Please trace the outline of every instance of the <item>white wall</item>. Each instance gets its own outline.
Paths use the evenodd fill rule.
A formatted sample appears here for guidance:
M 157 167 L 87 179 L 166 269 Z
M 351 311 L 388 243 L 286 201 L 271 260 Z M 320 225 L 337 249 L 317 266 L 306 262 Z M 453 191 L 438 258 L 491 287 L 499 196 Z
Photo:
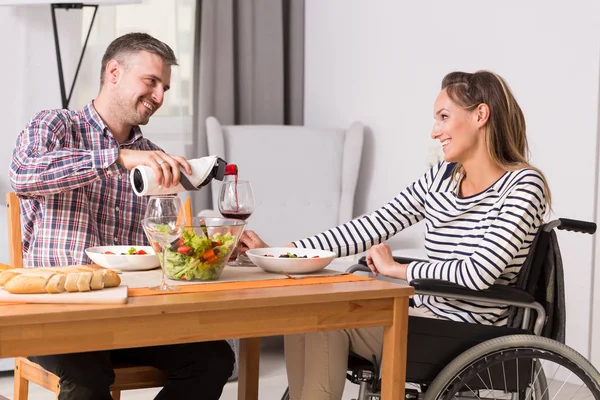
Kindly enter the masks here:
M 589 220 L 594 218 L 595 205 L 597 128 L 599 75 L 600 3 L 596 0 L 572 2 L 532 0 L 526 2 L 514 0 L 493 3 L 470 0 L 449 3 L 436 0 L 405 2 L 394 0 L 306 0 L 306 89 L 305 119 L 307 125 L 330 127 L 348 126 L 353 120 L 361 120 L 371 128 L 366 142 L 355 213 L 368 212 L 392 198 L 399 190 L 425 172 L 431 141 L 429 134 L 432 123 L 432 105 L 444 73 L 458 69 L 471 71 L 481 68 L 492 69 L 507 78 L 526 114 L 534 163 L 545 171 L 552 187 L 556 215 Z M 0 168 L 7 170 L 16 136 L 34 112 L 42 109 L 61 107 L 49 7 L 0 7 L 0 47 L 2 51 L 0 74 L 3 78 L 3 94 L 0 98 L 0 141 Z M 560 236 L 566 270 L 568 309 L 568 343 L 589 356 L 593 243 L 591 238 L 569 233 Z M 79 55 L 80 21 L 77 10 L 58 13 L 62 49 L 68 87 Z M 398 247 L 413 247 L 422 241 L 422 229 L 415 227 L 391 242 Z M 0 229 L 0 262 L 7 262 L 6 229 Z M 7 173 L 0 174 L 0 196 L 10 189 Z M 164 143 L 166 149 L 181 154 L 180 143 Z M 0 207 L 0 228 L 6 224 L 4 207 Z
M 61 108 L 55 50 L 51 27 L 50 6 L 12 7 L 0 7 L 0 49 L 2 49 L 2 62 L 0 62 L 0 75 L 3 79 L 3 94 L 0 98 L 0 119 L 2 123 L 0 131 L 0 174 L 0 227 L 6 227 L 5 193 L 11 190 L 8 175 L 8 168 L 17 135 L 34 113 L 40 110 L 50 108 Z M 58 11 L 57 16 L 66 81 L 69 88 L 75 68 L 79 47 L 79 36 L 72 32 L 80 32 L 80 20 L 75 12 L 66 13 Z M 8 263 L 6 228 L 0 228 L 0 262 Z
M 0 203 L 0 263 L 8 263 L 8 257 L 5 198 L 5 193 L 11 190 L 8 175 L 8 170 L 16 138 L 30 118 L 37 112 L 44 109 L 61 108 L 61 103 L 54 40 L 52 29 L 50 6 L 0 7 L 0 47 L 3 57 L 0 63 L 0 74 L 3 78 L 3 94 L 0 98 L 0 120 L 3 124 L 0 133 L 0 172 Z M 67 94 L 70 88 L 81 49 L 82 15 L 80 10 L 57 10 L 56 14 L 58 27 Z M 98 83 L 97 73 L 105 46 L 101 49 L 88 47 L 77 85 L 81 85 L 83 81 Z M 164 131 L 156 141 L 173 154 L 185 154 L 185 149 L 190 143 L 181 141 L 176 142 L 168 141 L 176 133 Z M 189 126 L 181 127 L 181 121 L 177 120 L 169 125 L 179 133 L 189 133 Z M 71 102 L 71 108 L 81 107 L 92 99 L 74 98 Z M 95 25 L 96 30 L 114 29 L 113 25 L 107 27 L 105 19 L 102 26 Z M 107 5 L 99 9 L 99 15 L 109 11 Z M 148 125 L 146 130 L 160 130 L 163 126 L 155 127 Z M 97 94 L 98 87 L 94 87 L 88 93 Z M 86 69 L 90 62 L 98 67 Z
M 525 1 L 484 2 L 473 0 L 454 2 L 435 0 L 408 2 L 393 0 L 306 0 L 306 56 L 305 123 L 312 126 L 333 127 L 348 126 L 353 120 L 360 120 L 369 126 L 371 131 L 366 141 L 355 211 L 356 214 L 368 212 L 384 204 L 400 190 L 425 172 L 431 146 L 438 146 L 430 138 L 433 102 L 439 90 L 441 79 L 448 71 L 490 69 L 502 75 L 510 84 L 526 115 L 533 163 L 545 172 L 552 190 L 554 215 L 592 221 L 595 215 L 596 156 L 600 27 L 600 1 L 584 0 L 574 2 L 533 0 Z M 565 268 L 568 322 L 567 333 L 568 344 L 589 357 L 593 239 L 580 234 L 560 234 Z M 406 231 L 390 242 L 394 247 L 411 247 L 422 244 L 422 227 Z

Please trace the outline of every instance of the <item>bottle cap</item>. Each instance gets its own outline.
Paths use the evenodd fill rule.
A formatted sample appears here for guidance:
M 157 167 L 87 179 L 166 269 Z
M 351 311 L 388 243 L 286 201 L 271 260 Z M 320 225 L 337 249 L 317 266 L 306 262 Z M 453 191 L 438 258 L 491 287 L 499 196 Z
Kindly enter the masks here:
M 225 171 L 225 175 L 238 175 L 238 168 L 236 164 L 227 164 Z

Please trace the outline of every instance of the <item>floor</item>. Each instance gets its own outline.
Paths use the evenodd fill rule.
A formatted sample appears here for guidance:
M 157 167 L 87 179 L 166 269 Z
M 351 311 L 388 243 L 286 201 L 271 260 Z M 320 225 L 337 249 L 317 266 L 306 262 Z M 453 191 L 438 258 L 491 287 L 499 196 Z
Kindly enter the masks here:
M 287 386 L 287 379 L 285 373 L 285 365 L 284 361 L 282 341 L 274 338 L 274 340 L 262 341 L 261 346 L 260 373 L 260 379 L 259 396 L 260 400 L 280 400 L 283 393 Z M 13 377 L 12 372 L 0 372 L 0 400 L 3 396 L 13 400 Z M 153 399 L 154 395 L 158 392 L 158 389 L 146 389 L 142 390 L 132 390 L 122 392 L 121 400 L 138 400 Z M 55 400 L 54 395 L 50 392 L 35 385 L 30 385 L 29 400 Z M 225 387 L 221 399 L 226 400 L 232 400 L 237 399 L 237 381 L 227 383 Z M 347 381 L 346 389 L 343 400 L 349 400 L 357 397 L 358 387 Z
M 285 367 L 282 342 L 281 338 L 270 338 L 261 342 L 260 376 L 259 400 L 280 400 L 287 386 L 287 379 L 285 373 Z M 560 389 L 560 394 L 556 399 L 585 399 L 593 397 L 584 393 L 579 393 L 579 387 L 574 385 L 564 385 L 560 382 L 554 382 L 550 381 L 551 388 Z M 0 372 L 0 400 L 13 399 L 13 377 L 12 372 Z M 159 389 L 129 390 L 122 393 L 122 400 L 139 400 L 152 399 Z M 55 400 L 55 396 L 50 392 L 35 385 L 30 385 L 30 400 Z M 233 381 L 226 384 L 221 400 L 237 400 L 237 382 Z M 343 400 L 350 400 L 356 398 L 358 391 L 358 386 L 347 381 Z

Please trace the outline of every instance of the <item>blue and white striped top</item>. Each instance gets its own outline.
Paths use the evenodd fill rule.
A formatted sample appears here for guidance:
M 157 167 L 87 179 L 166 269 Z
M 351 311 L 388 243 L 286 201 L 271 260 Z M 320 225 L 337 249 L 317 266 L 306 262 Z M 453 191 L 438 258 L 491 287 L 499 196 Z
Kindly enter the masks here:
M 383 242 L 404 229 L 424 219 L 426 224 L 425 246 L 430 262 L 413 262 L 408 265 L 407 280 L 423 278 L 443 279 L 476 290 L 483 290 L 494 284 L 514 284 L 518 273 L 528 253 L 533 239 L 543 219 L 546 209 L 543 178 L 533 168 L 506 172 L 489 188 L 473 196 L 463 197 L 458 196 L 459 181 L 452 174 L 455 164 L 442 162 L 431 169 L 421 178 L 407 187 L 390 202 L 374 212 L 308 238 L 293 242 L 297 247 L 316 248 L 334 251 L 339 256 L 347 256 L 365 251 L 374 245 Z M 415 296 L 415 306 L 424 306 L 440 317 L 457 321 L 485 324 L 505 325 L 508 308 L 430 296 Z

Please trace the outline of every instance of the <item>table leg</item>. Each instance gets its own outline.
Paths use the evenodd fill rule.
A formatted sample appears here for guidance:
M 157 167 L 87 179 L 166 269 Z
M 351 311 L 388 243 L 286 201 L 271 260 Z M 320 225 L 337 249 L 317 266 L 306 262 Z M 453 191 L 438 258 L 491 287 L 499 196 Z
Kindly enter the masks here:
M 238 371 L 238 400 L 258 400 L 259 367 L 260 353 L 260 338 L 248 338 L 240 340 L 239 368 Z
M 406 369 L 408 321 L 408 305 L 409 299 L 405 297 L 394 299 L 394 315 L 392 325 L 384 327 L 384 334 L 382 364 L 382 400 L 404 399 Z

